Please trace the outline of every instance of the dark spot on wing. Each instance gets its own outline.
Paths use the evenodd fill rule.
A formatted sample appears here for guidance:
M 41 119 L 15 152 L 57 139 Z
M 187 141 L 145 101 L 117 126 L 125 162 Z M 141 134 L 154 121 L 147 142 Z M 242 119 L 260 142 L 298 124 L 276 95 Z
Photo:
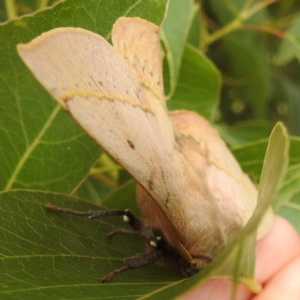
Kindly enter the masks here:
M 131 142 L 133 141 L 127 140 L 127 142 L 129 146 L 131 149 L 135 149 L 135 145 Z
M 152 192 L 154 188 L 154 183 L 152 179 L 149 179 L 148 182 L 148 187 Z
M 169 197 L 166 197 L 165 202 L 166 205 L 170 204 L 169 203 L 169 199 L 170 201 Z

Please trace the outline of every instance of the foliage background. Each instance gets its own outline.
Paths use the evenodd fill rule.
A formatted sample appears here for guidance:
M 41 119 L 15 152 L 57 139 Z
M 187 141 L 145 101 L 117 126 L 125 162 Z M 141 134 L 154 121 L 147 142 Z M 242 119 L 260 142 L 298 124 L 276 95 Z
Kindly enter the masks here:
M 119 266 L 122 258 L 143 251 L 143 246 L 134 237 L 119 237 L 111 241 L 104 240 L 103 236 L 113 228 L 123 226 L 119 220 L 102 220 L 92 224 L 86 220 L 65 216 L 59 217 L 45 213 L 44 204 L 49 202 L 61 206 L 84 210 L 96 208 L 94 203 L 113 208 L 129 208 L 138 213 L 135 203 L 135 185 L 127 174 L 99 149 L 65 113 L 61 111 L 33 78 L 17 56 L 15 48 L 18 43 L 25 43 L 43 32 L 59 26 L 78 26 L 97 32 L 109 40 L 111 27 L 118 15 L 139 16 L 160 25 L 164 19 L 166 1 L 133 1 L 90 1 L 68 0 L 27 18 L 27 14 L 52 5 L 56 1 L 8 0 L 0 3 L 0 63 L 0 184 L 2 192 L 0 197 L 1 239 L 1 259 L 0 274 L 3 299 L 42 297 L 52 299 L 63 297 L 67 299 L 84 298 L 99 296 L 99 286 L 94 280 Z M 258 185 L 262 168 L 269 135 L 275 123 L 280 120 L 284 122 L 290 134 L 289 164 L 282 185 L 273 202 L 274 212 L 286 217 L 300 233 L 300 139 L 299 63 L 300 51 L 298 36 L 300 28 L 299 5 L 297 1 L 246 1 L 232 0 L 190 1 L 171 0 L 161 36 L 164 53 L 164 80 L 169 109 L 189 109 L 197 111 L 211 121 L 228 144 L 244 170 Z M 164 288 L 164 298 L 184 290 L 182 286 L 173 283 L 182 278 L 154 266 L 137 272 L 138 283 L 129 275 L 124 277 L 131 285 L 115 284 L 113 288 L 101 286 L 102 295 L 120 295 L 132 299 L 140 297 L 159 298 L 162 294 L 152 292 Z M 121 277 L 116 279 L 116 283 L 123 281 Z M 74 196 L 90 200 L 85 201 Z M 103 249 L 99 258 L 99 249 Z

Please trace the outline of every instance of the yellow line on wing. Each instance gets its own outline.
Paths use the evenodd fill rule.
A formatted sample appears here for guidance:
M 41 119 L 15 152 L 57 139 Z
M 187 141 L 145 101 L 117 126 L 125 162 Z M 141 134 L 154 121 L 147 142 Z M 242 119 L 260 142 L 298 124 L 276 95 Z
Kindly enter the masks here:
M 87 98 L 92 96 L 97 98 L 100 100 L 105 99 L 111 101 L 120 101 L 118 102 L 129 104 L 134 107 L 138 107 L 142 109 L 143 111 L 153 113 L 149 106 L 141 104 L 140 102 L 135 102 L 125 97 L 121 97 L 118 95 L 114 94 L 110 94 L 110 95 L 92 91 L 87 90 L 83 91 L 81 91 L 71 90 L 71 91 L 61 96 L 61 100 L 64 102 L 71 100 L 76 96 Z

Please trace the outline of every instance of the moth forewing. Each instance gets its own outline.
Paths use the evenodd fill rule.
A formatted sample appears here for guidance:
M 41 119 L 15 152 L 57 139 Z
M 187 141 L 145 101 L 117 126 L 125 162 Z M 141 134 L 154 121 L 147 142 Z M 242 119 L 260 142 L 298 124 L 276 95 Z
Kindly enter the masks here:
M 82 29 L 68 28 L 59 28 L 44 34 L 28 44 L 18 46 L 19 54 L 36 77 L 48 91 L 97 142 L 118 162 L 129 171 L 138 182 L 156 199 L 165 198 L 167 192 L 162 177 L 172 178 L 181 174 L 177 160 L 174 148 L 175 141 L 170 121 L 163 103 L 157 101 L 153 112 L 150 103 L 138 81 L 134 76 L 134 72 L 106 41 L 102 37 Z M 155 188 L 149 189 L 151 179 Z M 163 170 L 159 167 L 163 165 Z

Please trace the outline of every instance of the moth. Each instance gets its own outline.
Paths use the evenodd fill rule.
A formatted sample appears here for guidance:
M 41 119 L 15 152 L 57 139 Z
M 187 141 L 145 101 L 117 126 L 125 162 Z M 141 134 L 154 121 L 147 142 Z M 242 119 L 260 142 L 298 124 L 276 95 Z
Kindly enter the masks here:
M 127 210 L 81 212 L 50 206 L 46 207 L 52 211 L 89 217 L 93 219 L 109 216 L 123 216 L 124 221 L 130 225 L 131 229 L 117 229 L 109 234 L 139 234 L 148 244 L 148 252 L 124 259 L 124 265 L 101 279 L 104 283 L 123 271 L 147 266 L 162 261 L 168 265 L 175 266 L 185 275 L 192 275 L 208 265 L 231 240 L 235 238 L 250 218 L 257 203 L 257 191 L 248 176 L 243 173 L 239 165 L 219 135 L 205 119 L 196 113 L 184 110 L 168 112 L 164 95 L 162 72 L 162 62 L 159 35 L 159 27 L 143 19 L 122 17 L 117 20 L 112 29 L 112 46 L 101 36 L 80 28 L 60 28 L 44 33 L 26 45 L 18 45 L 17 49 L 21 58 L 37 79 L 53 97 L 111 157 L 130 173 L 137 182 L 137 203 L 145 218 L 141 220 Z

